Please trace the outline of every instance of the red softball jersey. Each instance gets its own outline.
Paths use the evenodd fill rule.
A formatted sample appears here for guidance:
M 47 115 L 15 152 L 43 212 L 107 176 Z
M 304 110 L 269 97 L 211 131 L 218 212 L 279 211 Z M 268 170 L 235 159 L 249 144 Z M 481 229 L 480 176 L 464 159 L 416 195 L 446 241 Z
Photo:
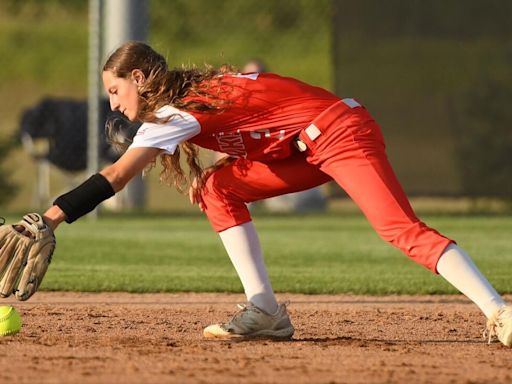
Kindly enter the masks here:
M 427 226 L 417 218 L 388 160 L 380 127 L 365 108 L 353 99 L 340 99 L 328 91 L 292 79 L 270 74 L 252 74 L 224 76 L 220 85 L 213 79 L 210 90 L 231 103 L 222 113 L 184 112 L 168 105 L 158 112 L 160 117 L 171 116 L 166 124 L 143 124 L 134 139 L 132 146 L 158 147 L 172 153 L 180 142 L 189 140 L 200 146 L 239 157 L 236 161 L 217 170 L 208 178 L 202 195 L 203 209 L 215 230 L 219 232 L 252 220 L 246 203 L 314 187 L 332 179 L 340 185 L 360 208 L 381 238 L 398 248 L 412 259 L 435 272 L 438 260 L 448 245 L 454 241 Z M 291 140 L 298 135 L 308 147 L 301 155 L 297 150 L 293 156 Z
M 173 116 L 166 124 L 144 123 L 138 130 L 131 147 L 158 147 L 172 154 L 179 143 L 188 140 L 201 147 L 228 154 L 234 157 L 245 158 L 252 160 L 271 160 L 287 158 L 292 150 L 291 141 L 301 130 L 305 128 L 323 111 L 341 99 L 328 91 L 302 82 L 298 80 L 269 73 L 250 73 L 247 74 L 223 75 L 221 82 L 212 81 L 213 87 L 220 87 L 219 96 L 228 102 L 228 107 L 221 112 L 209 112 L 183 111 L 170 106 L 163 108 L 156 114 L 160 117 Z M 215 95 L 214 88 L 209 91 Z

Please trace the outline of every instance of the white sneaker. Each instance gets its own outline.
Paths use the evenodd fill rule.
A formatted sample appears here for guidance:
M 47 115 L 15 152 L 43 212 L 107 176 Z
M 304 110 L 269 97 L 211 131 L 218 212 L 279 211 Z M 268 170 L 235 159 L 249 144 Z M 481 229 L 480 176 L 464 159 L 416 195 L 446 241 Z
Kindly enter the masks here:
M 488 335 L 488 341 L 490 344 L 492 337 L 497 337 L 505 346 L 510 347 L 512 346 L 512 306 L 505 306 L 497 311 L 491 316 L 487 322 L 487 328 L 483 335 Z
M 214 324 L 205 328 L 203 332 L 204 337 L 209 338 L 254 338 L 258 337 L 269 338 L 291 338 L 294 332 L 294 328 L 290 320 L 286 307 L 287 303 L 282 303 L 278 305 L 278 309 L 276 313 L 271 315 L 249 302 L 248 304 L 239 304 L 240 311 L 235 314 L 229 323 L 221 324 Z

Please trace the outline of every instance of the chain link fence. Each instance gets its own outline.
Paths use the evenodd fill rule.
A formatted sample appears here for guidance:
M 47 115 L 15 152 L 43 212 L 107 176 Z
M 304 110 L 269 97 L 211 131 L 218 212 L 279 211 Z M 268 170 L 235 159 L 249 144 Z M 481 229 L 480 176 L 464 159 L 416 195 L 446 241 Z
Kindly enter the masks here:
M 129 23 L 145 23 L 149 43 L 166 56 L 171 66 L 229 63 L 242 69 L 249 61 L 256 61 L 268 71 L 294 77 L 334 91 L 341 97 L 356 97 L 366 105 L 382 125 L 391 160 L 406 190 L 413 195 L 483 195 L 507 197 L 512 191 L 509 177 L 512 166 L 508 156 L 512 142 L 508 101 L 512 94 L 510 26 L 509 19 L 512 3 L 505 0 L 391 1 L 365 0 L 354 2 L 343 0 L 147 0 L 148 18 L 136 18 Z M 9 180 L 11 188 L 0 204 L 14 210 L 24 210 L 46 205 L 54 197 L 84 177 L 87 141 L 83 128 L 86 122 L 89 13 L 88 0 L 1 0 L 0 5 L 0 102 L 0 143 L 10 143 L 9 138 L 15 136 L 19 144 L 0 160 L 3 180 Z M 187 204 L 168 188 L 158 185 L 156 169 L 148 178 L 147 209 L 182 209 Z M 116 159 L 100 136 L 99 150 L 103 164 Z M 341 195 L 337 189 L 330 189 L 330 195 Z M 43 109 L 53 103 L 61 107 Z M 110 26 L 101 25 L 104 35 Z

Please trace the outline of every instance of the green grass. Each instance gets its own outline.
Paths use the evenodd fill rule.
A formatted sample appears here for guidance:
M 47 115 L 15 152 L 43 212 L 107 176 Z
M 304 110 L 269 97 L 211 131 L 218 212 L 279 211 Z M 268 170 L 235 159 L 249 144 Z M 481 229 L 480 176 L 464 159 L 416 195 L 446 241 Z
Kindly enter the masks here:
M 62 225 L 57 232 L 58 244 L 53 263 L 42 286 L 43 290 L 157 292 L 210 291 L 242 292 L 242 288 L 217 236 L 203 216 L 186 214 L 174 216 L 155 215 L 107 217 L 95 222 L 85 219 L 70 225 Z M 257 216 L 255 222 L 260 234 L 268 268 L 275 290 L 279 292 L 385 294 L 456 293 L 443 279 L 408 259 L 397 250 L 380 240 L 362 216 L 357 215 L 309 216 Z M 432 216 L 425 219 L 427 223 L 456 240 L 470 253 L 483 272 L 500 292 L 512 292 L 512 282 L 507 266 L 512 263 L 512 244 L 509 240 L 512 224 L 512 218 L 501 216 Z

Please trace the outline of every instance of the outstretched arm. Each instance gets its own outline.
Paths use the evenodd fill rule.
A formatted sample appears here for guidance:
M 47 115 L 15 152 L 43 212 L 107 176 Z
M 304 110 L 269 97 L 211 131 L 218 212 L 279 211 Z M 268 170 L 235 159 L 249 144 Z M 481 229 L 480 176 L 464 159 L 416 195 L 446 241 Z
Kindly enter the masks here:
M 161 149 L 145 147 L 147 148 L 133 148 L 124 153 L 119 160 L 103 169 L 100 173 L 93 176 L 78 187 L 56 199 L 54 205 L 47 210 L 43 215 L 45 221 L 54 231 L 61 222 L 66 221 L 71 222 L 95 208 L 99 203 L 118 191 L 122 190 L 125 186 L 134 176 L 138 174 L 160 153 Z
M 18 300 L 27 300 L 36 292 L 44 276 L 51 261 L 56 244 L 56 240 L 53 232 L 62 221 L 71 222 L 91 211 L 99 204 L 120 190 L 139 172 L 158 155 L 161 149 L 149 148 L 135 148 L 127 151 L 118 161 L 92 176 L 81 185 L 56 199 L 53 206 L 46 211 L 42 218 L 38 213 L 30 213 L 26 215 L 17 223 L 13 225 L 0 225 L 0 297 L 9 297 L 13 292 Z

